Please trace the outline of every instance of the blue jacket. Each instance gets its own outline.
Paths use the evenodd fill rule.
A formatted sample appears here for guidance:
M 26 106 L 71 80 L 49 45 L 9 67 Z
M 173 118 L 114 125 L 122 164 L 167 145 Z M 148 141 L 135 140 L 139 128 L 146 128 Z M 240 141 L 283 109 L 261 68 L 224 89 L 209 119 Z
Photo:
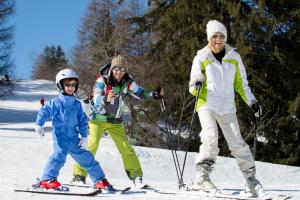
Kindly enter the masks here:
M 44 126 L 46 120 L 50 119 L 52 120 L 53 132 L 54 137 L 59 141 L 65 142 L 72 145 L 78 145 L 79 141 L 78 135 L 80 134 L 83 137 L 87 137 L 88 131 L 88 123 L 86 114 L 84 113 L 80 103 L 74 96 L 70 96 L 59 94 L 59 96 L 51 100 L 42 107 L 37 115 L 36 124 L 40 126 Z

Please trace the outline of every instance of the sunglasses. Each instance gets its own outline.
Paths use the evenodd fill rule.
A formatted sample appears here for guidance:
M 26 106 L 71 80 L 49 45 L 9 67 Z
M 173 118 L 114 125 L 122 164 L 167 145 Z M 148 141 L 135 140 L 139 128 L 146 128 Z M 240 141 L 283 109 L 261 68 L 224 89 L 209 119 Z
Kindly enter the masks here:
M 117 71 L 124 72 L 122 73 L 126 72 L 126 68 L 124 67 L 114 67 L 113 70 L 117 72 Z
M 64 87 L 76 87 L 77 83 L 66 83 L 68 82 L 64 83 Z
M 218 38 L 222 40 L 226 39 L 225 38 L 225 35 L 221 34 L 216 34 L 212 36 L 213 39 L 217 39 Z

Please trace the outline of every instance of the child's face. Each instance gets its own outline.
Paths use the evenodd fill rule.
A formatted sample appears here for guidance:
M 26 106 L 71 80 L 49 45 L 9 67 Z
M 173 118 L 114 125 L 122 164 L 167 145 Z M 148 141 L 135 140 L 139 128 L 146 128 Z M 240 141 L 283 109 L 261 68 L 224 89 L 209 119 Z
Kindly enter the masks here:
M 66 93 L 66 94 L 71 95 L 74 93 L 77 82 L 76 80 L 69 80 L 65 79 L 64 81 L 63 79 L 64 89 Z

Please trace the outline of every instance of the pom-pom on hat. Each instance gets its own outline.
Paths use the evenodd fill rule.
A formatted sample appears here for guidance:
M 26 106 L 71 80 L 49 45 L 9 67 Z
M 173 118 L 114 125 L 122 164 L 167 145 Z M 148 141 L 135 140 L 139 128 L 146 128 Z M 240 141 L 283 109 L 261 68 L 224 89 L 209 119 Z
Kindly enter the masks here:
M 224 40 L 226 43 L 227 39 L 227 31 L 225 26 L 220 22 L 216 20 L 211 20 L 207 23 L 206 27 L 207 35 L 207 39 L 210 40 L 210 38 L 215 34 L 213 33 L 220 32 L 225 36 Z

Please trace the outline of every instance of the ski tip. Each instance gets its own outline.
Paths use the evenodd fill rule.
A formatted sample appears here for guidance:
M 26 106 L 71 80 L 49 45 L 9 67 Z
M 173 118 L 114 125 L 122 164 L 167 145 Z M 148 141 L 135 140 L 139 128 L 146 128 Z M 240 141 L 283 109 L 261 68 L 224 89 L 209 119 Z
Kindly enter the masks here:
M 121 194 L 125 194 L 127 191 L 131 190 L 131 187 L 128 187 L 124 188 L 121 192 Z
M 141 189 L 149 189 L 152 187 L 148 184 L 143 184 L 141 185 L 136 185 L 136 188 Z

